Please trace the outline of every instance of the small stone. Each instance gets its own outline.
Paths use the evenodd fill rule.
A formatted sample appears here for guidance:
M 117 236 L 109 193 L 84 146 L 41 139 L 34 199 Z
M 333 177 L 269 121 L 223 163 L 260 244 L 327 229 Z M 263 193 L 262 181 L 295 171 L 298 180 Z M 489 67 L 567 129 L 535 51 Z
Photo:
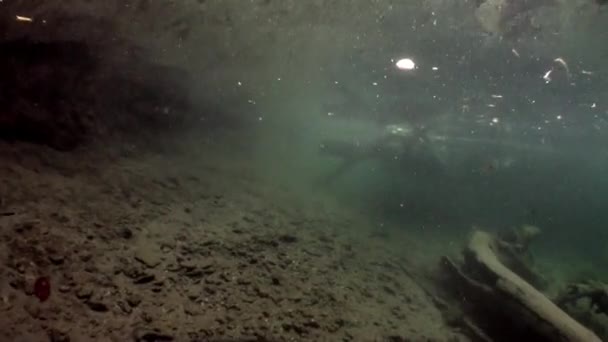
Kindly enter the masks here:
M 41 314 L 41 310 L 39 305 L 35 304 L 30 302 L 30 303 L 25 304 L 24 308 L 27 313 L 33 318 L 37 319 L 40 318 Z
M 8 311 L 12 309 L 14 306 L 14 301 L 15 303 L 14 296 L 15 295 L 8 295 L 4 294 L 0 299 L 0 310 L 4 311 Z
M 81 253 L 79 257 L 81 261 L 86 262 L 87 262 L 92 259 L 92 254 L 90 252 L 86 251 L 85 251 Z
M 14 230 L 18 233 L 22 233 L 26 231 L 30 231 L 33 227 L 37 225 L 39 223 L 36 221 L 25 221 L 27 222 L 22 222 L 15 225 Z
M 194 301 L 200 297 L 201 292 L 201 288 L 200 286 L 192 285 L 186 289 L 186 294 L 189 299 L 193 301 Z
M 39 332 L 35 333 L 21 333 L 21 335 L 16 337 L 10 341 L 14 342 L 22 342 L 43 341 L 47 341 L 49 340 L 48 336 L 45 336 L 44 332 Z
M 132 282 L 135 284 L 146 284 L 151 282 L 155 280 L 155 275 L 153 274 L 147 274 L 137 278 Z
M 141 312 L 141 315 L 140 315 L 143 321 L 147 323 L 151 323 L 153 320 L 152 316 L 149 313 L 145 312 Z
M 146 329 L 142 328 L 137 328 L 132 332 L 133 342 L 156 342 L 173 341 L 174 337 L 170 335 L 161 332 L 157 330 Z
M 162 261 L 161 257 L 162 253 L 160 249 L 156 244 L 146 240 L 141 239 L 138 243 L 136 247 L 135 254 L 135 259 L 138 261 L 151 268 L 158 266 Z
M 23 289 L 25 294 L 29 296 L 30 296 L 34 295 L 35 289 L 35 281 L 30 281 L 32 282 L 25 282 L 24 285 Z
M 183 260 L 179 261 L 179 266 L 184 269 L 188 271 L 196 268 L 197 267 L 197 263 L 195 261 L 191 260 Z
M 129 314 L 131 314 L 133 310 L 131 306 L 126 303 L 122 301 L 120 301 L 118 302 L 118 306 L 124 313 Z
M 387 293 L 394 296 L 398 294 L 390 287 L 386 285 L 385 285 L 381 287 L 383 288 L 382 289 Z
M 133 234 L 131 230 L 127 228 L 121 228 L 118 233 L 121 238 L 126 239 L 131 239 L 133 236 Z
M 71 289 L 71 287 L 67 285 L 61 285 L 59 288 L 59 292 L 64 293 L 66 293 L 70 291 Z
M 183 268 L 179 265 L 175 263 L 171 263 L 167 265 L 166 269 L 170 272 L 176 272 Z
M 83 300 L 87 300 L 91 298 L 93 295 L 93 290 L 91 287 L 85 286 L 86 287 L 81 287 L 76 293 L 76 297 Z
M 146 274 L 138 266 L 132 265 L 128 265 L 130 266 L 126 266 L 121 270 L 124 275 L 132 279 L 136 279 Z
M 126 297 L 126 300 L 128 304 L 132 307 L 136 307 L 142 302 L 142 298 L 138 295 L 133 293 L 128 293 Z
M 292 235 L 287 234 L 283 234 L 278 237 L 278 240 L 283 243 L 294 243 L 298 241 L 298 238 Z
M 213 273 L 214 272 L 215 264 L 214 265 L 213 261 L 206 261 L 208 262 L 203 262 L 200 266 L 201 268 L 205 270 L 207 274 Z
M 246 279 L 241 278 L 237 279 L 237 284 L 240 285 L 250 285 L 251 283 L 251 281 L 247 279 Z
M 83 270 L 89 273 L 98 273 L 98 268 L 94 265 L 86 265 Z
M 56 329 L 51 329 L 47 332 L 50 342 L 70 342 L 70 338 L 66 333 Z
M 201 306 L 197 304 L 193 303 L 185 303 L 183 306 L 184 312 L 186 315 L 193 316 L 197 316 L 203 314 L 203 311 Z
M 194 269 L 184 273 L 184 275 L 188 277 L 193 279 L 197 279 L 203 277 L 204 273 L 202 270 L 198 269 Z
M 60 265 L 64 263 L 64 258 L 62 255 L 56 254 L 50 254 L 49 257 L 50 262 L 55 265 Z
M 93 299 L 86 301 L 87 306 L 92 310 L 98 312 L 106 312 L 109 310 L 108 309 L 107 305 L 97 300 L 91 300 Z
M 15 274 L 10 274 L 9 279 L 9 285 L 13 288 L 18 290 L 21 289 L 25 289 L 27 286 L 24 278 Z M 33 287 L 31 291 L 33 292 Z

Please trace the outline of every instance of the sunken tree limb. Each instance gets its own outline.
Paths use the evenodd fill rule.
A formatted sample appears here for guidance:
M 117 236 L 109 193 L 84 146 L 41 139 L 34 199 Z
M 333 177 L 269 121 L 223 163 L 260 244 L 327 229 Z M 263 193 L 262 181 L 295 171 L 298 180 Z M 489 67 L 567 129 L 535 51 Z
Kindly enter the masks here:
M 550 300 L 531 285 L 504 265 L 499 259 L 495 251 L 497 249 L 495 240 L 489 233 L 478 231 L 473 234 L 465 253 L 466 263 L 472 267 L 476 267 L 488 277 L 489 283 L 499 297 L 513 305 L 517 309 L 521 310 L 523 317 L 533 326 L 537 328 L 539 333 L 546 336 L 554 341 L 583 341 L 588 342 L 601 341 L 595 334 L 569 316 Z
M 444 268 L 450 279 L 450 286 L 455 287 L 461 300 L 464 312 L 473 317 L 474 321 L 490 336 L 497 340 L 512 340 L 512 338 L 533 338 L 537 340 L 571 342 L 601 342 L 600 337 L 571 317 L 522 277 L 506 266 L 509 262 L 508 255 L 502 252 L 504 241 L 482 231 L 475 231 L 464 251 L 464 264 L 459 266 L 446 257 L 442 260 Z M 512 334 L 511 338 L 505 338 L 506 333 Z

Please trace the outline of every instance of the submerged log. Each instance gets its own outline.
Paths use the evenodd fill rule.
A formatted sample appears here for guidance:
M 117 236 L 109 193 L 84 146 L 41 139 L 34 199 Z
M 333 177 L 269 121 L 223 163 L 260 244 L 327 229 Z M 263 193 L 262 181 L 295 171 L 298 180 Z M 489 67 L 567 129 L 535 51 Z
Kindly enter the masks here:
M 496 253 L 500 249 L 499 242 L 486 232 L 476 231 L 473 235 L 465 251 L 465 259 L 464 272 L 467 279 L 474 278 L 468 281 L 474 283 L 476 290 L 483 289 L 483 298 L 493 297 L 492 305 L 498 306 L 517 316 L 511 319 L 520 321 L 519 323 L 550 341 L 577 342 L 601 342 L 600 338 L 588 329 L 569 316 L 543 294 L 526 281 L 503 264 Z M 460 275 L 461 279 L 465 275 Z

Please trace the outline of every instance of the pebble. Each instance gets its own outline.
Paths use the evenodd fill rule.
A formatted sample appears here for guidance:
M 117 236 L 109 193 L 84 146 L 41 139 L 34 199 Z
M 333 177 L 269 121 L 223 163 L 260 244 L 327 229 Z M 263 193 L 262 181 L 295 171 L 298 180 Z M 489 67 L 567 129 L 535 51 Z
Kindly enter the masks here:
M 32 228 L 38 224 L 38 222 L 34 221 L 25 221 L 27 222 L 23 222 L 19 223 L 14 226 L 14 230 L 18 233 L 22 233 L 26 231 L 30 231 Z
M 131 239 L 133 236 L 133 234 L 131 230 L 127 228 L 121 228 L 118 233 L 121 238 L 126 239 Z
M 49 257 L 50 262 L 55 265 L 60 265 L 64 263 L 64 258 L 62 255 L 58 254 L 50 254 Z
M 283 243 L 294 243 L 298 241 L 298 238 L 292 235 L 287 234 L 283 234 L 278 237 L 278 240 Z
M 192 303 L 185 303 L 183 306 L 184 312 L 186 315 L 193 316 L 198 316 L 203 314 L 204 313 L 203 309 L 200 304 Z
M 132 332 L 133 341 L 138 342 L 154 342 L 173 341 L 174 337 L 165 333 L 161 333 L 160 331 L 152 329 L 137 328 Z
M 80 299 L 87 300 L 92 297 L 93 293 L 93 291 L 91 287 L 85 286 L 86 287 L 81 287 L 76 293 L 76 297 Z
M 191 260 L 182 260 L 180 261 L 179 262 L 179 266 L 187 271 L 195 269 L 197 267 L 197 263 L 195 261 Z
M 87 306 L 92 310 L 98 312 L 106 312 L 109 310 L 108 309 L 107 305 L 102 302 L 97 300 L 92 299 L 87 301 L 86 302 Z
M 141 239 L 138 243 L 136 247 L 135 254 L 135 259 L 150 268 L 153 268 L 159 265 L 162 261 L 161 257 L 162 253 L 159 247 L 154 243 L 144 239 Z
M 24 333 L 20 336 L 16 337 L 11 341 L 14 342 L 24 342 L 43 341 L 47 341 L 49 340 L 48 336 L 44 336 L 44 332 L 40 332 L 38 333 Z
M 67 333 L 64 332 L 57 329 L 51 329 L 47 331 L 47 332 L 50 342 L 70 342 L 70 338 Z
M 30 302 L 31 303 L 27 303 L 24 307 L 25 311 L 32 317 L 36 319 L 39 319 L 41 314 L 41 310 L 39 305 L 35 304 Z
M 79 254 L 81 255 L 79 257 L 81 261 L 85 262 L 89 261 L 92 257 L 92 254 L 90 252 L 86 251 L 83 252 Z
M 127 305 L 129 304 L 122 301 L 119 301 L 117 304 L 120 309 L 125 313 L 127 314 L 131 314 L 133 310 L 131 306 Z
M 140 315 L 142 320 L 147 323 L 151 323 L 153 320 L 153 318 L 149 313 L 145 312 L 141 312 L 141 314 Z
M 199 298 L 201 293 L 201 289 L 200 285 L 190 285 L 186 290 L 186 294 L 189 299 L 193 301 Z
M 126 297 L 126 300 L 128 304 L 132 307 L 137 307 L 142 301 L 141 295 L 140 297 L 139 295 L 132 293 L 128 293 Z
M 155 280 L 155 275 L 153 274 L 146 274 L 144 275 L 139 277 L 134 280 L 133 283 L 136 284 L 140 285 L 141 284 L 146 284 L 151 282 Z

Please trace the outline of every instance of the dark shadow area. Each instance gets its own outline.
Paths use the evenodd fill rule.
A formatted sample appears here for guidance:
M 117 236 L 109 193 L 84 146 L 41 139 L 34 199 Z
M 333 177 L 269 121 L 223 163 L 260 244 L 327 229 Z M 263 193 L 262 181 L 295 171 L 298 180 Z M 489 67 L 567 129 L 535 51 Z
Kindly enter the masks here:
M 189 106 L 188 94 L 184 87 L 186 76 L 178 70 L 149 63 L 137 56 L 119 64 L 106 61 L 102 52 L 83 41 L 61 41 L 39 42 L 29 37 L 0 43 L 0 71 L 3 76 L 0 82 L 0 104 L 3 109 L 0 115 L 0 139 L 12 141 L 26 141 L 46 145 L 61 150 L 70 150 L 94 138 L 129 132 L 129 137 L 137 138 L 137 134 L 133 134 L 133 128 L 138 127 L 138 133 L 153 132 L 157 134 L 182 124 Z

